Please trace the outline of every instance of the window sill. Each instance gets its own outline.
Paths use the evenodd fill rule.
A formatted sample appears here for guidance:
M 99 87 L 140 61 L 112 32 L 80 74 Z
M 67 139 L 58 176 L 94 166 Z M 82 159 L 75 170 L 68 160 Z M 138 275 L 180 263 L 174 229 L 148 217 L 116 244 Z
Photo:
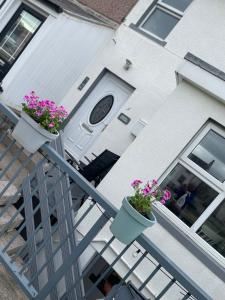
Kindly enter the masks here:
M 158 38 L 153 36 L 150 34 L 149 34 L 142 30 L 136 25 L 132 23 L 129 26 L 130 28 L 139 33 L 150 39 L 155 42 L 162 46 L 164 46 L 168 43 L 165 41 L 163 41 L 159 39 Z
M 154 208 L 154 212 L 156 216 L 158 223 L 163 227 L 176 239 L 198 259 L 205 265 L 218 277 L 223 280 L 224 280 L 225 274 L 225 268 L 223 263 L 211 253 L 208 252 L 210 251 L 205 251 L 201 245 L 185 231 L 180 228 L 172 221 L 170 219 L 159 207 L 155 206 Z

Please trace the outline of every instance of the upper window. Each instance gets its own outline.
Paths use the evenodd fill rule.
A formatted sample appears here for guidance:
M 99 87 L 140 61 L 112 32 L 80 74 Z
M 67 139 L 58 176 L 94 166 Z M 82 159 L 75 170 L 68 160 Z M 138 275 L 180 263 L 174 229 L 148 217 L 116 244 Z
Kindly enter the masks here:
M 171 191 L 172 199 L 166 204 L 167 208 L 190 228 L 189 230 L 198 235 L 225 257 L 225 167 L 225 132 L 210 123 L 196 139 L 178 159 L 168 171 L 161 184 L 162 188 L 167 188 Z
M 0 34 L 0 80 L 2 80 L 22 52 L 26 47 L 41 25 L 44 19 L 41 15 L 34 11 L 30 8 L 24 5 L 21 5 L 9 22 Z
M 150 35 L 162 41 L 164 41 L 169 34 L 176 25 L 183 15 L 184 11 L 188 7 L 192 0 L 158 0 L 156 4 L 152 7 L 150 9 L 149 13 L 143 17 L 141 19 L 138 23 L 139 28 L 143 31 Z

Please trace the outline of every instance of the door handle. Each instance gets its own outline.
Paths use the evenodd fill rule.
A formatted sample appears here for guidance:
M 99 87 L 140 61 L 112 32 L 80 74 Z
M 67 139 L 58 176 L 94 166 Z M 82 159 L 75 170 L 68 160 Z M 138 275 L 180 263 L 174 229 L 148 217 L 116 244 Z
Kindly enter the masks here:
M 82 127 L 87 131 L 90 133 L 93 133 L 93 130 L 89 128 L 87 124 L 86 123 L 82 123 Z

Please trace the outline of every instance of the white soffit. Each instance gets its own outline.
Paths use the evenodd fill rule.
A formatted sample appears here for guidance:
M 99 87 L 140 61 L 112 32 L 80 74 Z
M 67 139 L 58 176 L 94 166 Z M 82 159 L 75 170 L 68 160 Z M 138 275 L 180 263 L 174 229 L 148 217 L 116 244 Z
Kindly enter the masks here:
M 225 81 L 219 78 L 198 66 L 188 61 L 186 61 L 181 65 L 180 65 L 176 71 L 177 83 L 178 84 L 179 84 L 184 80 L 190 83 L 194 86 L 197 87 L 202 90 L 208 94 L 209 94 L 225 104 Z

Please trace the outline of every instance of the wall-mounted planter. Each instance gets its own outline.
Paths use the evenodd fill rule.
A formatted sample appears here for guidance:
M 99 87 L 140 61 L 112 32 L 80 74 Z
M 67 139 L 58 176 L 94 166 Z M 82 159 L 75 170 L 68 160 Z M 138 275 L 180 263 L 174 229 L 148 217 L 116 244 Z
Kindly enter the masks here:
M 115 218 L 110 227 L 110 229 L 114 236 L 120 241 L 125 244 L 129 244 L 135 240 L 145 229 L 152 226 L 156 223 L 156 219 L 153 213 L 150 214 L 149 218 L 145 217 L 132 207 L 129 202 L 127 197 L 123 199 L 122 205 L 118 213 Z
M 21 115 L 21 117 L 14 129 L 13 133 L 12 134 L 13 138 L 15 138 L 17 142 L 23 146 L 28 152 L 33 153 L 37 151 L 41 146 L 47 142 L 50 142 L 56 139 L 59 135 L 60 134 L 53 134 L 44 129 L 41 125 L 36 122 L 28 115 L 24 112 L 22 110 Z

